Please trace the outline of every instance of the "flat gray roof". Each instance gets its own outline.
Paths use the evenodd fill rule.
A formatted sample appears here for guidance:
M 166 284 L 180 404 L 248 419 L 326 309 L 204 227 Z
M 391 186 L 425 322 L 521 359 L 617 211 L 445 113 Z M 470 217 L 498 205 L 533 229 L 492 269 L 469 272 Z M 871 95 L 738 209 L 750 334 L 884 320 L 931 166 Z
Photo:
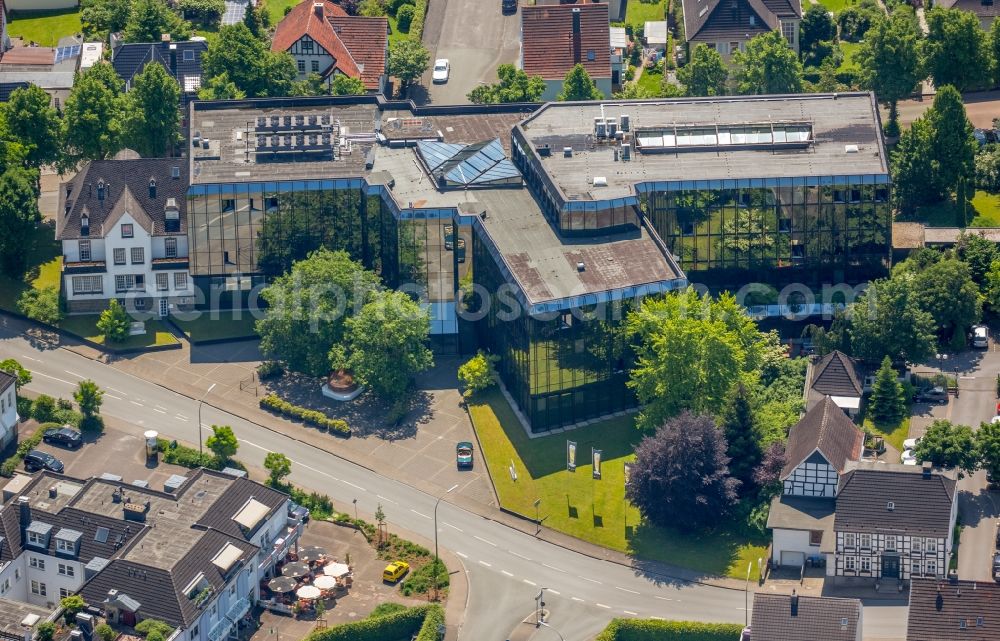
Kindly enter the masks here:
M 29 614 L 39 616 L 39 622 L 44 621 L 53 612 L 53 608 L 47 608 L 5 598 L 0 598 L 0 631 L 19 636 L 24 636 L 26 632 L 35 627 L 27 628 L 21 624 Z
M 380 113 L 375 103 L 349 104 L 324 104 L 313 102 L 307 105 L 298 105 L 291 99 L 279 107 L 240 103 L 235 106 L 219 108 L 207 103 L 196 103 L 191 112 L 191 135 L 209 139 L 209 148 L 191 146 L 191 184 L 275 181 L 360 177 L 365 175 L 365 157 L 374 144 L 374 136 Z M 255 153 L 258 133 L 265 136 L 303 131 L 319 135 L 323 131 L 322 124 L 310 125 L 309 117 L 328 120 L 330 134 L 335 138 L 333 145 L 334 160 L 314 161 L 295 151 L 295 146 L 286 147 L 283 140 L 280 148 L 283 156 L 294 160 L 279 162 L 261 162 Z M 283 123 L 276 129 L 270 126 L 272 116 L 283 119 L 288 116 L 294 119 L 287 128 Z M 258 127 L 259 117 L 267 118 L 267 126 Z M 308 119 L 301 125 L 296 124 L 295 117 Z M 272 148 L 268 139 L 266 149 Z
M 562 193 L 564 200 L 605 200 L 633 195 L 635 184 L 649 182 L 888 174 L 885 150 L 882 144 L 874 95 L 868 93 L 669 99 L 547 104 L 516 127 L 532 147 L 551 146 L 551 157 L 540 157 L 542 167 Z M 633 151 L 630 162 L 614 162 L 613 143 L 595 139 L 594 119 L 600 117 L 620 119 L 624 113 L 630 117 L 630 132 L 624 141 L 633 143 L 635 130 L 645 128 L 703 125 L 707 127 L 785 122 L 810 123 L 813 142 L 804 148 L 722 148 L 646 153 Z M 591 183 L 599 176 L 607 179 L 607 186 L 596 187 Z M 573 147 L 570 159 L 563 156 L 563 147 Z M 846 153 L 847 145 L 857 145 L 857 153 Z

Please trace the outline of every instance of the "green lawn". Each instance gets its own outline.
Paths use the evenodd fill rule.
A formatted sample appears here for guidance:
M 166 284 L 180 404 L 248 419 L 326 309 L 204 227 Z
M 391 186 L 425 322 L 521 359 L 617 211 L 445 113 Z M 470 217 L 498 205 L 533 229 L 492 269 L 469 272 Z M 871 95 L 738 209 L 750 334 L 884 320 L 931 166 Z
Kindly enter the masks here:
M 865 418 L 863 424 L 863 429 L 868 432 L 884 437 L 886 442 L 901 453 L 904 449 L 902 442 L 908 438 L 910 419 L 909 412 L 907 415 L 898 425 L 877 425 L 869 418 Z M 900 461 L 893 461 L 892 462 L 897 463 Z
M 533 501 L 541 499 L 539 514 L 546 526 L 606 547 L 712 574 L 745 578 L 747 564 L 752 562 L 756 577 L 756 558 L 766 556 L 766 544 L 761 541 L 752 542 L 728 532 L 692 536 L 642 523 L 638 510 L 624 501 L 624 463 L 634 458 L 633 449 L 640 437 L 632 417 L 616 418 L 558 435 L 529 439 L 500 391 L 492 390 L 470 400 L 469 409 L 488 465 L 503 507 L 534 518 Z M 566 470 L 566 439 L 577 442 L 577 470 L 571 473 Z M 591 447 L 602 449 L 602 480 L 592 480 Z M 517 481 L 512 480 L 507 470 L 512 461 L 517 474 Z
M 968 226 L 977 227 L 1000 227 L 1000 195 L 978 190 L 969 203 L 965 218 Z M 960 226 L 960 217 L 955 200 L 953 199 L 940 203 L 919 207 L 912 219 L 932 227 L 951 227 Z
M 54 238 L 54 227 L 50 224 L 40 224 L 36 229 L 34 235 L 34 248 L 28 258 L 29 268 L 23 279 L 13 279 L 0 274 L 0 309 L 17 312 L 16 302 L 21 293 L 30 287 L 40 289 L 51 286 L 59 289 L 62 265 L 61 246 Z
M 254 329 L 254 325 L 257 319 L 253 317 L 249 311 L 242 311 L 237 314 L 230 311 L 217 314 L 215 319 L 210 312 L 201 313 L 196 319 L 182 320 L 176 317 L 172 317 L 173 322 L 179 326 L 192 343 L 229 338 L 255 338 L 257 335 Z
M 26 42 L 33 41 L 43 46 L 55 46 L 61 37 L 73 35 L 82 32 L 80 16 L 80 9 L 70 9 L 30 12 L 14 12 L 8 24 L 8 32 L 11 37 L 20 37 Z
M 665 20 L 666 10 L 666 0 L 659 0 L 651 3 L 647 0 L 627 0 L 626 13 L 625 22 L 640 27 L 644 27 L 646 21 L 661 21 Z
M 838 13 L 855 2 L 852 0 L 819 0 L 820 3 L 830 11 L 834 13 Z M 804 3 L 803 12 L 808 8 L 809 4 L 808 0 Z
M 268 12 L 272 26 L 276 26 L 284 17 L 287 8 L 291 8 L 298 4 L 301 0 L 267 0 L 267 6 Z
M 637 82 L 639 86 L 649 91 L 652 95 L 656 96 L 661 95 L 662 89 L 663 77 L 662 72 L 657 70 L 645 69 Z
M 860 47 L 859 43 L 840 41 L 839 46 L 844 56 L 838 71 L 844 72 L 852 70 L 855 71 L 860 70 L 854 60 L 854 58 Z
M 130 336 L 123 342 L 110 345 L 111 349 L 128 349 L 177 344 L 177 340 L 163 323 L 157 320 L 147 320 L 145 323 L 146 335 Z M 67 332 L 81 337 L 100 345 L 105 345 L 104 336 L 97 330 L 96 325 L 100 315 L 88 315 L 68 316 L 61 321 L 60 328 Z

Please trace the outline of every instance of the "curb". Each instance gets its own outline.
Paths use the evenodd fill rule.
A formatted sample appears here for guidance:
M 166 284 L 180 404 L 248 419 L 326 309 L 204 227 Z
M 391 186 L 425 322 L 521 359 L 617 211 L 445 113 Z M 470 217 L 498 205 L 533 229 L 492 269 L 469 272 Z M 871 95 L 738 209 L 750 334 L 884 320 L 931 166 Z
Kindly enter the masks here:
M 108 354 L 123 354 L 153 352 L 173 350 L 182 348 L 180 341 L 172 344 L 162 345 L 153 345 L 148 347 L 116 348 L 94 342 L 88 339 L 58 327 L 35 320 L 16 312 L 5 310 L 0 310 L 0 315 L 7 315 L 20 321 L 25 322 L 43 330 L 57 333 L 62 340 L 69 339 L 80 343 L 86 346 Z M 69 346 L 59 345 L 59 348 L 66 348 Z

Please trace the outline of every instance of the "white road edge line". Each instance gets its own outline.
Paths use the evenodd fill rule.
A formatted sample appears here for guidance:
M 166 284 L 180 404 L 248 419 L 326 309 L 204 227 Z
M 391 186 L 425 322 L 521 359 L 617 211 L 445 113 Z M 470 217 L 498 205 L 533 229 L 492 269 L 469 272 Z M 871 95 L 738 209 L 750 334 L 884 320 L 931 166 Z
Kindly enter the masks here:
M 473 539 L 474 538 L 489 545 L 493 547 L 497 547 L 498 546 L 494 543 L 488 540 L 478 536 L 474 535 Z

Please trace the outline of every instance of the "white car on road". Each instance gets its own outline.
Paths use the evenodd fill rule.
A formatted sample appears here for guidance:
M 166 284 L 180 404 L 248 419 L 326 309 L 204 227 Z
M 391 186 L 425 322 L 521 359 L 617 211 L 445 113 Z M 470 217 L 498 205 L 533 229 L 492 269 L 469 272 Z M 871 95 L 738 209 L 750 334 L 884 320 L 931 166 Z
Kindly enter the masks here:
M 450 73 L 450 63 L 448 59 L 436 59 L 434 65 L 432 75 L 432 81 L 435 83 L 445 83 L 448 81 Z

